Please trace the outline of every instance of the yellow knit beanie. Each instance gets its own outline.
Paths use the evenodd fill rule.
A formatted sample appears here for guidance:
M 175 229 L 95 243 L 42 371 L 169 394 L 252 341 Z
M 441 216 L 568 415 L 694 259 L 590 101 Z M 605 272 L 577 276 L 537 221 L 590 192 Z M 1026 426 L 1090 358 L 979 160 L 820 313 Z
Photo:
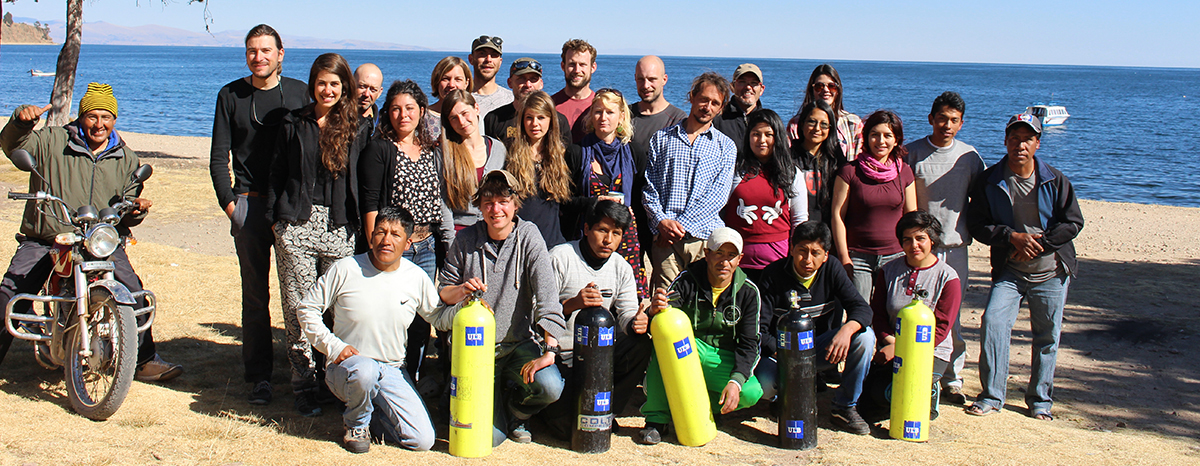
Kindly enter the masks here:
M 118 114 L 118 104 L 113 94 L 111 85 L 93 82 L 88 84 L 87 89 L 79 104 L 79 115 L 81 116 L 92 110 L 98 109 L 110 111 L 115 118 Z

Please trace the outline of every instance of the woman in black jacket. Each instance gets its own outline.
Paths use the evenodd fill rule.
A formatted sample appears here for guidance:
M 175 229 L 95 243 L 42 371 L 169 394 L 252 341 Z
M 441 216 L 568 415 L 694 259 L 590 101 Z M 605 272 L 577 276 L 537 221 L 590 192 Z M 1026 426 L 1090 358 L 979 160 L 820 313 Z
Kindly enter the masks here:
M 366 137 L 366 129 L 361 124 L 353 96 L 355 81 L 346 60 L 338 54 L 328 53 L 317 57 L 310 70 L 308 90 L 315 102 L 287 114 L 280 129 L 271 168 L 271 189 L 268 196 L 269 216 L 274 222 L 277 264 L 288 343 L 288 357 L 292 367 L 292 381 L 296 408 L 303 416 L 314 416 L 321 414 L 316 398 L 318 386 L 312 348 L 304 337 L 296 315 L 302 296 L 334 261 L 354 254 L 359 220 L 357 204 L 357 159 Z

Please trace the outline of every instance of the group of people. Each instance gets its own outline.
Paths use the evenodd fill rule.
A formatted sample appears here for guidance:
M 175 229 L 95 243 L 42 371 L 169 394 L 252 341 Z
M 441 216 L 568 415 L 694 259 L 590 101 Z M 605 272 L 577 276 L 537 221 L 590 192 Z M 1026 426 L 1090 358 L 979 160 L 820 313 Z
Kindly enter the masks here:
M 983 416 L 1001 409 L 1006 398 L 1009 336 L 1022 300 L 1030 303 L 1035 358 L 1027 399 L 1032 417 L 1051 420 L 1053 371 L 1067 287 L 1077 267 L 1071 242 L 1084 224 L 1071 183 L 1037 156 L 1042 124 L 1030 115 L 1013 116 L 1005 129 L 1006 156 L 990 169 L 972 146 L 956 139 L 967 109 L 960 95 L 948 91 L 934 99 L 928 119 L 932 134 L 905 144 L 903 121 L 890 110 L 873 111 L 865 120 L 843 109 L 841 78 L 831 65 L 820 65 L 809 78 L 803 103 L 790 118 L 761 106 L 765 75 L 754 63 L 738 65 L 731 79 L 709 71 L 691 80 L 688 112 L 666 101 L 667 72 L 660 58 L 646 55 L 635 64 L 636 103 L 615 89 L 590 89 L 598 51 L 582 39 L 565 42 L 560 59 L 566 86 L 552 95 L 543 90 L 543 65 L 530 57 L 511 61 L 506 89 L 497 82 L 504 60 L 500 37 L 479 36 L 466 59 L 447 56 L 433 68 L 428 95 L 411 79 L 385 85 L 381 70 L 371 63 L 352 69 L 341 55 L 326 52 L 313 62 L 307 83 L 281 76 L 283 40 L 271 26 L 258 25 L 245 36 L 248 75 L 223 86 L 216 99 L 210 169 L 219 204 L 229 217 L 241 271 L 244 375 L 250 404 L 268 404 L 274 396 L 268 285 L 272 247 L 275 251 L 295 409 L 310 417 L 338 399 L 344 404 L 345 447 L 365 453 L 375 437 L 417 450 L 431 448 L 435 434 L 428 404 L 448 404 L 449 331 L 457 310 L 475 293 L 495 312 L 497 402 L 493 441 L 530 442 L 529 419 L 541 415 L 552 434 L 569 437 L 575 415 L 571 331 L 577 310 L 600 305 L 616 317 L 612 411 L 621 413 L 640 385 L 645 391 L 645 426 L 633 436 L 639 443 L 656 444 L 669 432 L 670 410 L 648 329 L 651 319 L 668 306 L 681 309 L 690 317 L 714 414 L 721 415 L 777 397 L 776 328 L 795 292 L 816 322 L 814 345 L 825 381 L 838 386 L 830 413 L 834 427 L 860 435 L 871 432 L 858 407 L 886 408 L 896 313 L 922 289 L 936 314 L 934 398 L 966 406 L 961 376 L 967 357 L 958 310 L 968 282 L 967 247 L 973 238 L 991 246 L 992 288 L 981 328 L 980 374 L 984 391 L 965 410 Z M 37 107 L 21 107 L 0 136 L 5 152 L 28 143 Z M 14 259 L 0 290 L 12 297 L 33 258 Z M 81 117 L 59 139 L 96 139 L 81 104 Z M 81 155 L 93 164 L 106 163 L 112 139 L 95 141 Z

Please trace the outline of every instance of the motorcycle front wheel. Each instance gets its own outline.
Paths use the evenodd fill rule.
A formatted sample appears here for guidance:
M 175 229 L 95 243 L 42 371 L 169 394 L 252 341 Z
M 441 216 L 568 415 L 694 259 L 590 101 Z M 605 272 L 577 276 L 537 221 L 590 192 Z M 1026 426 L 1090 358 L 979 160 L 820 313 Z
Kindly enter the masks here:
M 68 329 L 65 341 L 67 346 L 64 374 L 69 399 L 75 412 L 93 420 L 105 420 L 117 411 L 123 402 L 132 384 L 136 363 L 137 342 L 135 318 L 131 307 L 118 304 L 106 290 L 98 288 L 91 291 L 89 311 L 86 320 L 78 320 Z M 90 356 L 83 356 L 81 349 L 81 334 L 88 331 Z

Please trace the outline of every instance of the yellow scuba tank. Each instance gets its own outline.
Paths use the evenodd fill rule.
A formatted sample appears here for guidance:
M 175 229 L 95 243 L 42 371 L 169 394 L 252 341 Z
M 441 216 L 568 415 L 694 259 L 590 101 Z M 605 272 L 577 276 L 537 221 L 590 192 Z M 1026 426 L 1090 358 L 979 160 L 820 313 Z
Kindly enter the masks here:
M 685 446 L 701 446 L 714 439 L 717 433 L 691 323 L 685 312 L 673 307 L 668 307 L 654 316 L 650 325 L 650 331 L 678 440 Z
M 480 297 L 482 293 L 476 292 L 467 298 L 468 302 L 460 309 L 453 320 L 450 389 L 451 394 L 450 405 L 449 454 L 460 457 L 484 457 L 492 452 L 493 430 L 495 347 L 495 321 L 493 313 Z
M 929 294 L 923 290 L 917 290 L 911 303 L 897 313 L 895 328 L 896 347 L 893 362 L 893 375 L 891 395 L 891 417 L 889 433 L 892 438 L 917 442 L 928 441 L 934 349 L 935 319 L 933 312 L 923 301 Z

